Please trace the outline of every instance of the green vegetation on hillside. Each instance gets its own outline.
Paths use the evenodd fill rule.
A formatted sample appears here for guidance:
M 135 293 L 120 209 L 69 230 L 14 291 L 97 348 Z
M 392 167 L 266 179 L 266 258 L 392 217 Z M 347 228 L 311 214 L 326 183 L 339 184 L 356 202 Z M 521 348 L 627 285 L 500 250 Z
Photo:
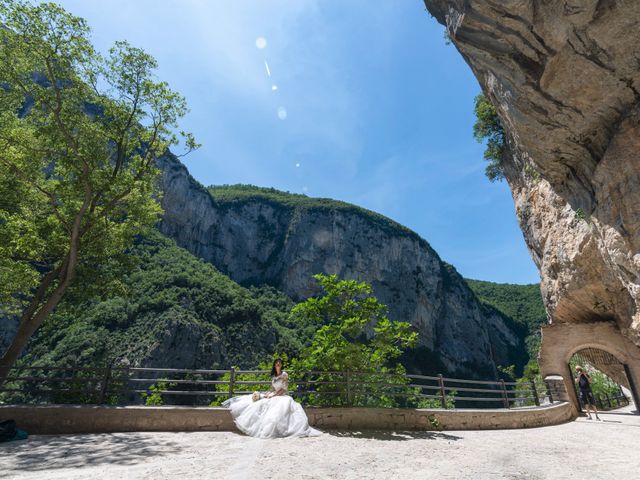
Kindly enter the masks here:
M 479 299 L 492 305 L 506 315 L 512 318 L 518 323 L 528 326 L 530 328 L 536 329 L 541 325 L 546 322 L 546 314 L 542 300 L 539 284 L 528 284 L 524 285 L 516 284 L 496 283 L 485 281 L 469 279 L 464 279 Z
M 292 325 L 287 317 L 294 304 L 288 297 L 269 287 L 246 289 L 235 283 L 208 263 L 198 259 L 159 233 L 153 232 L 135 245 L 130 253 L 139 263 L 133 272 L 123 278 L 120 292 L 103 299 L 96 297 L 78 304 L 66 304 L 41 329 L 31 343 L 27 354 L 19 360 L 19 365 L 100 366 L 125 360 L 132 365 L 196 368 L 240 366 L 246 368 L 253 367 L 277 350 L 296 355 L 316 330 L 314 326 Z
M 521 329 L 528 356 L 528 361 L 522 370 L 522 376 L 527 381 L 536 378 L 539 373 L 537 358 L 540 342 L 540 327 L 547 322 L 546 312 L 542 300 L 539 284 L 520 285 L 516 284 L 501 284 L 478 280 L 464 279 L 484 305 L 497 310 L 517 323 Z M 515 379 L 516 373 L 520 376 L 520 368 L 516 365 L 503 365 L 501 371 Z
M 492 306 L 524 328 L 526 333 L 525 343 L 530 357 L 536 358 L 540 339 L 540 327 L 547 322 L 546 312 L 542 300 L 539 284 L 520 285 L 516 284 L 501 284 L 479 280 L 465 279 L 467 283 L 481 301 Z
M 318 198 L 296 193 L 285 192 L 272 188 L 259 187 L 251 185 L 238 184 L 236 185 L 229 185 L 209 186 L 207 189 L 216 203 L 223 208 L 227 204 L 236 204 L 259 200 L 280 207 L 304 210 L 329 210 L 360 215 L 384 231 L 406 235 L 416 239 L 428 249 L 433 251 L 426 241 L 410 229 L 376 212 L 342 201 L 326 198 Z

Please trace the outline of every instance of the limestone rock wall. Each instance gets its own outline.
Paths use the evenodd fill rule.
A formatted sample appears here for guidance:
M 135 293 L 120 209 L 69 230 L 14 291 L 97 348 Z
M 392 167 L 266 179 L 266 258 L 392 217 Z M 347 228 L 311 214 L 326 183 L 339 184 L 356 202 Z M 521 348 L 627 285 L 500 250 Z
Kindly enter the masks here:
M 165 211 L 160 230 L 197 256 L 211 263 L 235 281 L 241 283 L 268 283 L 298 301 L 319 293 L 312 275 L 318 273 L 337 274 L 342 278 L 363 280 L 373 285 L 376 296 L 388 306 L 391 319 L 411 322 L 419 331 L 420 345 L 442 364 L 440 368 L 463 375 L 491 377 L 496 374 L 495 366 L 516 363 L 524 350 L 517 333 L 499 314 L 483 313 L 477 299 L 456 271 L 443 263 L 427 242 L 403 227 L 377 223 L 354 208 L 296 208 L 265 199 L 251 199 L 235 202 L 218 202 L 190 177 L 186 169 L 175 157 L 167 156 L 159 161 L 163 172 L 163 207 Z M 412 361 L 418 368 L 428 360 L 419 356 Z
M 629 0 L 488 1 L 480 0 L 424 0 L 429 12 L 446 27 L 453 42 L 471 68 L 498 111 L 508 136 L 508 151 L 504 160 L 505 174 L 512 191 L 518 218 L 531 254 L 541 272 L 543 300 L 553 322 L 614 321 L 626 336 L 640 346 L 640 250 L 640 18 L 640 2 Z

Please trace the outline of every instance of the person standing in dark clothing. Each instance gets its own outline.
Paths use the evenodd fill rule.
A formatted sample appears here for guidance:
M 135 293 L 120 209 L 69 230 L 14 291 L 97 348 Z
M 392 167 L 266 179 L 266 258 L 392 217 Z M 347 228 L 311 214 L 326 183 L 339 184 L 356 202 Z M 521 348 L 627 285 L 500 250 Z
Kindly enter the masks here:
M 593 394 L 591 387 L 591 377 L 585 372 L 581 366 L 575 366 L 576 375 L 575 382 L 579 389 L 580 395 L 580 400 L 585 408 L 589 420 L 593 419 L 588 407 L 592 407 L 596 420 L 601 420 L 598 415 Z

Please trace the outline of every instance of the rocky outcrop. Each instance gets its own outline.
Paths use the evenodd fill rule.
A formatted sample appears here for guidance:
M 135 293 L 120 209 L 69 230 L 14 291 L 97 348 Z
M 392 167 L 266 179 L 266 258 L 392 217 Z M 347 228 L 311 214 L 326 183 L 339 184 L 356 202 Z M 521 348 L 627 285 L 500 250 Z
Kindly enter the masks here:
M 235 281 L 244 284 L 270 284 L 298 301 L 320 292 L 312 275 L 317 273 L 338 274 L 341 278 L 356 279 L 370 283 L 379 299 L 389 306 L 389 318 L 409 322 L 417 328 L 424 356 L 414 355 L 410 363 L 419 371 L 445 370 L 468 376 L 495 376 L 497 365 L 521 363 L 524 350 L 519 334 L 498 312 L 484 312 L 475 296 L 455 270 L 441 261 L 433 249 L 415 233 L 381 216 L 342 202 L 316 200 L 301 196 L 282 202 L 261 193 L 226 200 L 215 197 L 191 178 L 186 169 L 175 157 L 167 156 L 159 162 L 163 172 L 163 207 L 165 212 L 160 230 L 193 254 L 211 263 Z
M 571 0 L 544 2 L 532 1 L 426 0 L 427 9 L 447 28 L 449 36 L 480 82 L 485 93 L 495 105 L 507 133 L 507 153 L 503 161 L 505 175 L 513 194 L 518 218 L 533 259 L 540 269 L 544 302 L 553 322 L 614 321 L 628 337 L 640 346 L 640 135 L 640 2 L 607 0 Z

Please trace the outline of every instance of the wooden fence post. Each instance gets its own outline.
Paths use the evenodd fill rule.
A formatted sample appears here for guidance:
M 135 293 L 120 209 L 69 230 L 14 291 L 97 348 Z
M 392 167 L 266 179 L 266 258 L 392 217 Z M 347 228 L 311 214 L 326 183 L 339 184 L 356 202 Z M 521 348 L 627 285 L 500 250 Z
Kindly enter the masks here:
M 233 395 L 234 386 L 235 380 L 235 368 L 231 367 L 230 371 L 229 388 L 229 397 L 230 399 Z
M 534 379 L 532 379 L 530 380 L 533 397 L 534 402 L 536 406 L 540 406 L 539 396 L 538 395 Z
M 110 363 L 106 369 L 102 384 L 101 390 L 100 393 L 99 404 L 104 404 L 109 382 L 111 378 L 112 370 L 112 366 Z
M 443 376 L 442 374 L 438 374 L 438 381 L 440 389 L 441 403 L 442 408 L 445 409 L 447 408 L 446 403 L 446 393 L 444 381 Z
M 507 393 L 506 385 L 503 379 L 500 379 L 500 381 L 502 388 L 502 392 L 504 404 L 505 408 L 509 409 L 510 408 L 509 401 Z

